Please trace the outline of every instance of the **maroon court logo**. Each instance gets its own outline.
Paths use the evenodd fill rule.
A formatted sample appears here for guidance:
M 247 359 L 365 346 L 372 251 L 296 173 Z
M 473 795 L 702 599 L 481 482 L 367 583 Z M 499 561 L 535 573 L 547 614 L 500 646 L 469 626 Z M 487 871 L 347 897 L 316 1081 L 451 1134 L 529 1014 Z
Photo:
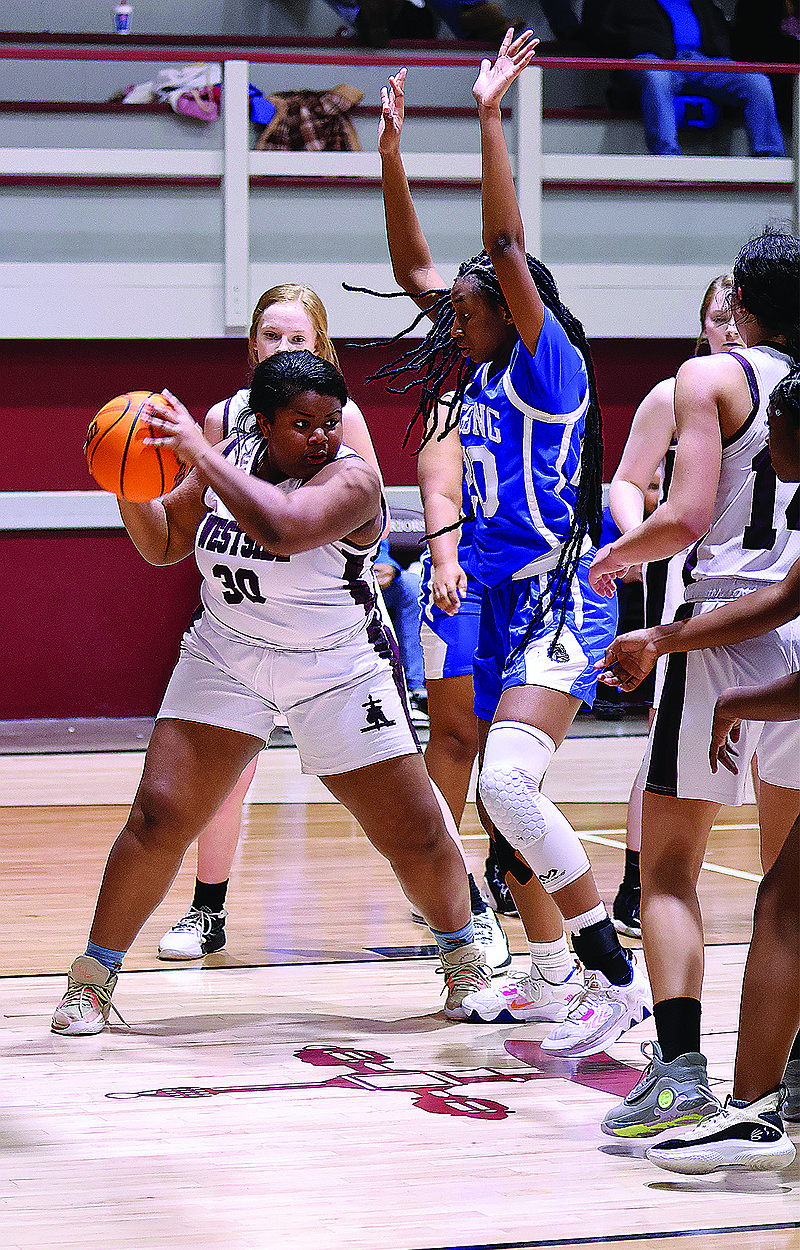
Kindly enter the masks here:
M 486 1067 L 459 1069 L 404 1069 L 395 1067 L 392 1058 L 378 1052 L 339 1046 L 305 1047 L 295 1052 L 295 1058 L 311 1067 L 343 1069 L 339 1073 L 324 1080 L 246 1085 L 168 1087 L 141 1091 L 108 1093 L 106 1097 L 114 1099 L 165 1098 L 180 1099 L 203 1098 L 227 1095 L 260 1095 L 306 1090 L 346 1090 L 404 1093 L 411 1097 L 412 1105 L 427 1113 L 491 1120 L 503 1120 L 513 1111 L 506 1104 L 474 1095 L 472 1089 L 495 1085 L 517 1085 L 539 1080 L 563 1079 L 622 1098 L 633 1088 L 641 1075 L 639 1071 L 602 1053 L 579 1059 L 568 1059 L 545 1053 L 535 1041 L 512 1040 L 505 1043 L 506 1052 L 528 1066 L 528 1071 L 507 1071 Z

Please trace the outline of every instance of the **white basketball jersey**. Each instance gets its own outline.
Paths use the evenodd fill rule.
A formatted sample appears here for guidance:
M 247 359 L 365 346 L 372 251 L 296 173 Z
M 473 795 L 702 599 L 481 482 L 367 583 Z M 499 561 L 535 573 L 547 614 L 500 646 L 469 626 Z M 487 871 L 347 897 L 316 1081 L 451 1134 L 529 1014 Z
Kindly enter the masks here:
M 734 436 L 723 443 L 721 471 L 711 524 L 707 533 L 693 548 L 686 561 L 685 579 L 687 583 L 705 578 L 738 578 L 757 582 L 773 583 L 782 579 L 800 554 L 800 522 L 798 515 L 800 488 L 796 483 L 780 483 L 769 459 L 767 409 L 770 393 L 789 371 L 792 359 L 780 348 L 768 344 L 729 352 L 745 370 L 753 400 L 752 413 Z
M 299 651 L 328 649 L 351 639 L 368 626 L 377 612 L 377 591 L 372 570 L 379 539 L 365 549 L 343 540 L 289 556 L 273 555 L 244 533 L 223 502 L 208 488 L 203 497 L 209 510 L 197 529 L 194 554 L 203 579 L 201 594 L 203 608 L 214 621 L 232 631 L 237 637 L 284 650 Z M 246 472 L 251 473 L 262 442 L 260 436 L 252 435 L 237 439 L 222 452 Z M 287 495 L 304 485 L 304 481 L 292 479 L 277 483 L 277 488 Z M 341 447 L 336 459 L 359 458 L 350 448 Z
M 225 401 L 222 420 L 222 438 L 225 439 L 235 431 L 237 420 L 242 411 L 249 405 L 249 388 L 243 388 Z

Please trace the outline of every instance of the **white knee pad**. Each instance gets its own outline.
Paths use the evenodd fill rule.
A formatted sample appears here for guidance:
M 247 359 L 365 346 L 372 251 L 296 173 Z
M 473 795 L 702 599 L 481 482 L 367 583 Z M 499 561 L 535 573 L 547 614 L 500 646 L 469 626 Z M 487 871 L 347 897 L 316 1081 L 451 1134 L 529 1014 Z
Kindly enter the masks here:
M 518 722 L 495 722 L 489 730 L 479 781 L 480 796 L 490 818 L 509 843 L 524 857 L 548 893 L 557 891 L 579 878 L 589 869 L 589 862 L 577 834 L 556 806 L 540 792 L 540 784 L 555 749 L 555 743 L 541 729 Z

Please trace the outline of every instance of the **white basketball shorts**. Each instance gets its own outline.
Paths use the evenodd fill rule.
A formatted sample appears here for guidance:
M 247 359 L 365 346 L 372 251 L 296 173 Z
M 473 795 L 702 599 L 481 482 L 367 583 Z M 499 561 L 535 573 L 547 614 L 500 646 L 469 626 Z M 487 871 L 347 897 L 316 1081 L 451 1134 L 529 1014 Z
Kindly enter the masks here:
M 339 775 L 377 762 L 420 752 L 408 715 L 395 650 L 377 614 L 353 641 L 328 650 L 289 652 L 247 642 L 202 615 L 184 635 L 179 656 L 157 718 L 172 718 L 219 726 L 268 740 L 277 714 L 285 716 L 300 757 L 303 772 L 319 776 Z
M 738 773 L 732 774 L 720 764 L 715 774 L 710 769 L 709 748 L 714 708 L 719 694 L 726 688 L 764 685 L 800 669 L 800 629 L 796 620 L 762 636 L 731 646 L 670 655 L 661 699 L 651 731 L 640 777 L 647 791 L 682 798 L 703 799 L 729 805 L 742 805 L 751 758 L 757 752 L 759 778 L 767 783 L 792 790 L 800 788 L 800 722 L 743 721 L 737 751 Z M 694 605 L 694 612 L 712 610 L 716 605 L 713 601 Z

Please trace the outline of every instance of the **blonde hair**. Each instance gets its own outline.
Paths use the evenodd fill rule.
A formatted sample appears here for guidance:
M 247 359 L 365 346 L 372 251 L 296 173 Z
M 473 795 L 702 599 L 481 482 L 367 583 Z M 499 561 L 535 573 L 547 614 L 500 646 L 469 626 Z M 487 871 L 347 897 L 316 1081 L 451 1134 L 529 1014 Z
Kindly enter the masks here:
M 273 304 L 300 302 L 308 316 L 315 334 L 314 354 L 331 364 L 336 368 L 340 368 L 337 355 L 328 333 L 327 314 L 321 299 L 313 289 L 307 286 L 290 283 L 284 283 L 271 288 L 262 294 L 254 308 L 249 335 L 249 362 L 252 370 L 257 364 L 256 343 L 260 320 L 265 310 Z
M 733 286 L 732 277 L 728 274 L 722 274 L 713 279 L 706 291 L 702 300 L 699 313 L 700 323 L 700 333 L 697 339 L 694 352 L 694 356 L 705 356 L 711 354 L 708 339 L 705 332 L 705 322 L 710 306 L 717 294 L 721 291 L 731 290 Z

